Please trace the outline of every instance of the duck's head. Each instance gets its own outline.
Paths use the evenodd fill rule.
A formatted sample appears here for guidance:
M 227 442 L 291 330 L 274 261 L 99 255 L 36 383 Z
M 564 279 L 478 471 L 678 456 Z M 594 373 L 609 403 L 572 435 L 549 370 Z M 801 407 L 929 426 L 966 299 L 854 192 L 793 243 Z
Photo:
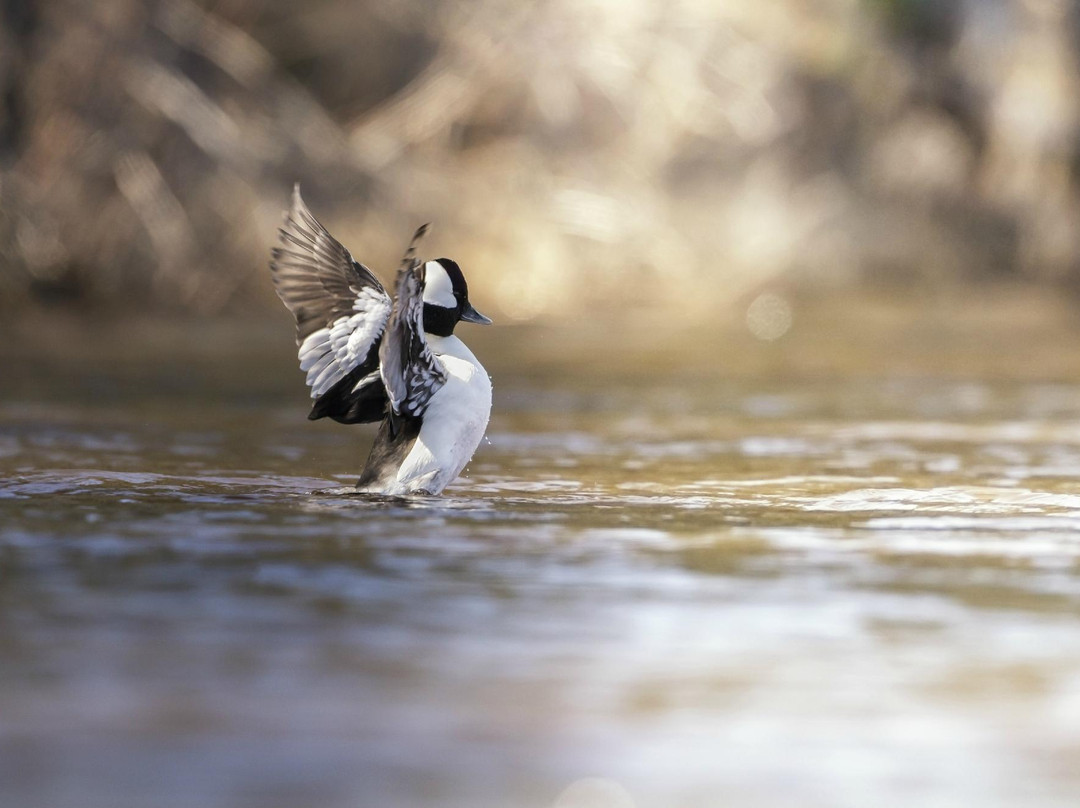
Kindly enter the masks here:
M 440 258 L 426 262 L 424 273 L 424 331 L 435 336 L 450 336 L 459 321 L 481 324 L 491 324 L 491 320 L 476 310 L 469 301 L 467 284 L 460 268 L 456 262 L 447 258 Z

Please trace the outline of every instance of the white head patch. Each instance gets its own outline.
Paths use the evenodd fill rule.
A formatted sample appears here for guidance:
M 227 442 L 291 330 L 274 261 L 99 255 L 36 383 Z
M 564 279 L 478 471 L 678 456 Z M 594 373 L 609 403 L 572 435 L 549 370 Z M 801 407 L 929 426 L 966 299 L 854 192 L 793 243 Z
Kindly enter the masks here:
M 455 310 L 458 304 L 454 293 L 452 281 L 443 267 L 437 261 L 428 261 L 425 265 L 425 282 L 423 298 L 423 302 Z

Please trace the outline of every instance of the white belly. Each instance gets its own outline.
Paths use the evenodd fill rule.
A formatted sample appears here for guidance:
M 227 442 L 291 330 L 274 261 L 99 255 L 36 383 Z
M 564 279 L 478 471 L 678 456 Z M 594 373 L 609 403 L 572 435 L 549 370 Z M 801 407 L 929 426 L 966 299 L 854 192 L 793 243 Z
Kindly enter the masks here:
M 399 469 L 393 489 L 384 492 L 397 495 L 422 491 L 437 495 L 458 476 L 471 459 L 485 432 L 490 415 L 492 391 L 490 378 L 471 352 L 456 336 L 441 338 L 427 335 L 429 345 L 447 372 L 447 381 L 433 396 L 423 416 L 423 423 L 415 443 Z

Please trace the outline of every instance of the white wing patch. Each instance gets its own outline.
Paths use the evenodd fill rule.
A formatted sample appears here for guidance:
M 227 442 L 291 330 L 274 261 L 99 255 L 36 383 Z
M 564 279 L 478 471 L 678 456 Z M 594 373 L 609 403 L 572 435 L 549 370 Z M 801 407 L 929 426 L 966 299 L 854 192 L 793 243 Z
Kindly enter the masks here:
M 353 388 L 353 393 L 357 392 L 366 386 L 375 382 L 381 382 L 381 375 L 380 371 L 378 368 L 360 379 Z
M 311 398 L 317 399 L 328 391 L 366 358 L 369 352 L 384 331 L 391 309 L 391 302 L 383 291 L 363 286 L 357 293 L 353 307 L 356 314 L 336 319 L 326 327 L 315 330 L 300 345 L 298 355 L 301 369 L 306 372 L 306 381 L 311 390 Z M 365 377 L 356 387 L 357 390 L 369 377 Z

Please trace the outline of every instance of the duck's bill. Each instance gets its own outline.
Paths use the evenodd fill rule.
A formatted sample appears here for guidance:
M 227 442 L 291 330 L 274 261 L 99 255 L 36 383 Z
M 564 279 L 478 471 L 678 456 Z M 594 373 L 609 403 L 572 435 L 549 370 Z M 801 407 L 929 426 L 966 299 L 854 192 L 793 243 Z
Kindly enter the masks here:
M 491 324 L 492 320 L 479 312 L 470 304 L 466 303 L 465 307 L 460 316 L 461 320 L 471 323 L 480 324 Z

